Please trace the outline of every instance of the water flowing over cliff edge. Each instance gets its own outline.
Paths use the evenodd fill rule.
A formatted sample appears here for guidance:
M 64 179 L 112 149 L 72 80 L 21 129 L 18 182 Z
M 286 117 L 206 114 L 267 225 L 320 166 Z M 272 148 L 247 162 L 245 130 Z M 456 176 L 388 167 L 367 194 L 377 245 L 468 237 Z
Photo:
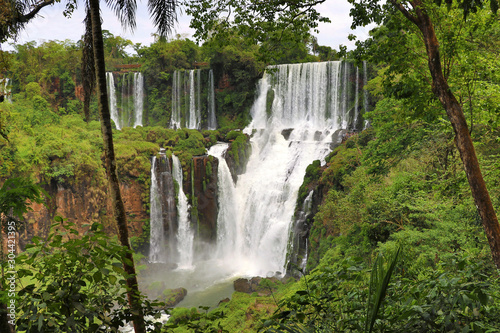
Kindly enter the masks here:
M 191 270 L 199 287 L 203 279 L 213 279 L 212 284 L 236 276 L 255 276 L 284 275 L 298 190 L 303 181 L 306 168 L 314 159 L 322 161 L 340 139 L 342 131 L 364 127 L 362 114 L 368 108 L 366 95 L 362 90 L 366 76 L 362 71 L 345 62 L 325 62 L 301 64 L 281 65 L 268 68 L 258 86 L 257 98 L 251 110 L 252 122 L 243 132 L 251 136 L 252 152 L 247 162 L 246 169 L 234 182 L 225 159 L 230 144 L 223 143 L 212 146 L 208 153 L 218 159 L 217 182 L 218 210 L 217 214 L 216 239 L 210 246 L 197 246 L 196 235 L 192 247 L 194 254 Z M 196 253 L 196 249 L 202 249 L 203 253 Z M 198 207 L 198 215 L 203 207 Z

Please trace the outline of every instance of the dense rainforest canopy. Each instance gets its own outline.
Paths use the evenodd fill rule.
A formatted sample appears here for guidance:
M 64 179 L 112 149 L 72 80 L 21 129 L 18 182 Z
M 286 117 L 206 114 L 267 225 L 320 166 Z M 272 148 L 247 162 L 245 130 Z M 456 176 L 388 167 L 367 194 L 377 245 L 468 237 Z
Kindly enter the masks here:
M 500 25 L 495 2 L 388 1 L 383 7 L 378 1 L 353 1 L 354 26 L 377 22 L 368 40 L 359 42 L 357 49 L 347 53 L 318 45 L 309 33 L 321 16 L 314 11 L 302 21 L 293 21 L 293 14 L 314 6 L 315 2 L 306 2 L 271 24 L 266 7 L 239 7 L 234 13 L 237 24 L 215 19 L 215 12 L 228 4 L 221 2 L 211 11 L 206 8 L 212 1 L 194 1 L 190 10 L 202 45 L 181 36 L 168 39 L 158 36 L 157 42 L 145 47 L 103 31 L 106 71 L 117 71 L 122 65 L 139 64 L 145 79 L 146 111 L 142 127 L 114 130 L 117 170 L 122 184 L 140 184 L 144 209 L 149 210 L 150 160 L 162 148 L 179 156 L 186 170 L 194 155 L 201 155 L 218 141 L 233 142 L 232 156 L 244 156 L 247 137 L 238 131 L 249 123 L 257 83 L 268 64 L 338 60 L 341 53 L 346 61 L 369 61 L 371 77 L 365 88 L 372 96 L 372 107 L 365 115 L 367 128 L 348 137 L 326 157 L 326 165 L 311 160 L 298 195 L 297 214 L 312 189 L 314 205 L 306 220 L 309 226 L 307 266 L 298 270 L 290 266 L 290 279 L 263 279 L 253 293 L 235 292 L 230 300 L 214 308 L 174 308 L 168 323 L 157 331 L 175 332 L 496 332 L 500 327 L 500 300 L 499 277 L 471 189 L 470 180 L 441 96 L 436 91 L 436 77 L 429 64 L 429 46 L 418 24 L 409 19 L 408 12 L 423 10 L 432 23 L 439 46 L 441 71 L 463 114 L 494 210 L 500 209 L 500 84 L 498 55 L 500 51 Z M 93 193 L 92 208 L 107 198 L 107 182 L 96 95 L 91 98 L 89 122 L 84 121 L 82 84 L 81 41 L 50 41 L 38 45 L 34 42 L 15 45 L 15 52 L 1 52 L 2 78 L 9 78 L 8 96 L 0 105 L 0 200 L 3 225 L 12 217 L 27 229 L 36 222 L 22 216 L 45 196 L 54 218 L 57 204 L 47 196 L 55 187 L 84 188 Z M 95 331 L 101 327 L 115 328 L 131 317 L 123 287 L 126 274 L 119 264 L 127 251 L 117 244 L 113 222 L 105 211 L 94 211 L 87 232 L 79 236 L 80 228 L 57 217 L 58 230 L 45 226 L 32 241 L 22 245 L 26 251 L 19 256 L 18 328 L 29 332 L 54 331 Z M 172 108 L 172 72 L 203 66 L 213 69 L 215 78 L 218 130 L 208 131 L 168 129 Z M 138 254 L 149 241 L 149 219 L 130 241 Z M 154 314 L 159 304 L 144 302 L 144 312 Z M 8 294 L 3 286 L 1 302 L 9 302 Z

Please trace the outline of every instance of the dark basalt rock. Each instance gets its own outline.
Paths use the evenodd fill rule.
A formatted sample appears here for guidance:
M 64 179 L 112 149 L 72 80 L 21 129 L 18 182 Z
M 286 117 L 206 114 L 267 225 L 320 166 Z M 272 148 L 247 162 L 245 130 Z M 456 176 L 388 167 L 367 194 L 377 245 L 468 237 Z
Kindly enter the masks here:
M 194 156 L 192 165 L 193 169 L 191 178 L 184 183 L 189 186 L 187 193 L 191 194 L 192 199 L 194 195 L 195 200 L 191 200 L 191 221 L 196 231 L 197 238 L 207 242 L 215 242 L 217 232 L 216 228 L 217 224 L 218 206 L 217 204 L 218 200 L 218 159 L 207 155 Z
M 254 277 L 250 279 L 240 278 L 234 281 L 233 283 L 235 291 L 241 292 L 249 294 L 256 292 L 263 295 L 269 295 L 277 289 L 269 286 L 277 284 L 281 282 L 277 277 L 266 278 L 258 277 Z M 263 284 L 263 280 L 270 282 Z
M 281 133 L 285 139 L 286 140 L 288 140 L 291 134 L 291 132 L 295 129 L 291 128 L 289 129 L 283 129 Z

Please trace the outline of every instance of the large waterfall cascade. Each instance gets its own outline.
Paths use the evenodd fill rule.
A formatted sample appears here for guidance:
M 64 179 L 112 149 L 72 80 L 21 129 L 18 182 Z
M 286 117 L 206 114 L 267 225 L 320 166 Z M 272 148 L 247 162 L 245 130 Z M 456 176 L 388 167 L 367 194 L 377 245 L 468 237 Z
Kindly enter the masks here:
M 144 78 L 141 72 L 136 72 L 120 73 L 106 72 L 111 118 L 119 130 L 125 127 L 133 127 L 142 126 L 142 122 L 144 105 Z
M 196 270 L 206 267 L 197 275 L 260 276 L 285 272 L 286 263 L 298 191 L 302 183 L 307 166 L 316 159 L 324 163 L 324 159 L 331 150 L 334 139 L 340 130 L 352 129 L 362 127 L 362 112 L 368 108 L 368 96 L 360 91 L 366 80 L 366 69 L 354 69 L 351 64 L 340 62 L 324 62 L 273 66 L 271 71 L 266 71 L 258 86 L 257 98 L 251 110 L 252 123 L 243 131 L 251 136 L 252 152 L 247 163 L 246 173 L 239 175 L 235 184 L 224 157 L 229 144 L 220 143 L 211 147 L 208 153 L 218 159 L 218 193 L 217 240 L 213 250 L 210 264 L 191 262 Z M 180 236 L 177 240 L 192 249 L 191 238 L 187 241 L 181 241 Z M 177 73 L 173 80 L 178 80 L 178 75 L 187 75 Z M 189 73 L 189 77 L 194 77 L 195 73 Z M 311 193 L 308 197 L 308 205 L 311 198 Z M 174 91 L 174 98 L 179 95 Z
M 331 151 L 332 135 L 338 130 L 354 126 L 359 115 L 359 103 L 354 99 L 360 95 L 355 91 L 359 85 L 356 78 L 352 79 L 352 70 L 350 64 L 339 62 L 323 62 L 302 64 L 280 65 L 265 73 L 259 85 L 257 99 L 251 111 L 253 121 L 244 131 L 249 134 L 254 133 L 251 140 L 252 152 L 247 165 L 247 172 L 239 176 L 235 189 L 235 219 L 238 232 L 235 247 L 225 254 L 229 261 L 241 263 L 240 271 L 250 275 L 265 275 L 269 273 L 284 272 L 286 264 L 287 248 L 297 197 L 298 190 L 302 183 L 306 168 L 314 160 L 324 161 L 325 156 Z M 222 230 L 230 228 L 219 224 Z
M 198 69 L 182 71 L 178 70 L 173 73 L 172 86 L 172 104 L 171 127 L 175 129 L 180 128 L 200 129 L 202 128 L 215 129 L 217 126 L 215 112 L 215 101 L 213 72 L 211 69 L 207 70 Z

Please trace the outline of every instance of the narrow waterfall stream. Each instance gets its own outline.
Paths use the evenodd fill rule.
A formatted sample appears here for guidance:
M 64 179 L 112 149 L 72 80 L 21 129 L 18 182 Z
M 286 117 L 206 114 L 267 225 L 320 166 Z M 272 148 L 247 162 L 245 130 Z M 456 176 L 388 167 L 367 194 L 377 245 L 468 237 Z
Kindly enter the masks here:
M 194 234 L 190 224 L 189 215 L 189 211 L 190 207 L 186 196 L 183 189 L 183 177 L 181 164 L 177 156 L 172 154 L 172 162 L 173 166 L 172 170 L 173 178 L 177 182 L 179 190 L 178 191 L 178 202 L 177 206 L 178 218 L 178 224 L 177 239 L 179 255 L 178 268 L 181 269 L 193 269 L 193 248 Z
M 229 143 L 218 143 L 209 149 L 208 154 L 219 159 L 218 173 L 219 201 L 219 208 L 217 220 L 218 221 L 216 258 L 223 258 L 231 251 L 237 248 L 237 244 L 242 243 L 240 238 L 242 234 L 238 224 L 233 222 L 236 216 L 237 216 L 235 200 L 236 196 L 236 190 L 230 170 L 224 157 L 225 153 L 229 147 Z
M 2 95 L 7 102 L 12 103 L 12 88 L 11 84 L 12 84 L 11 80 L 8 78 L 2 78 L 4 79 L 0 79 L 0 95 Z
M 208 105 L 209 111 L 207 128 L 210 130 L 215 130 L 217 127 L 217 123 L 215 111 L 215 98 L 214 79 L 213 70 L 209 70 L 209 78 Z
M 199 129 L 216 129 L 217 125 L 215 110 L 214 78 L 212 69 L 193 69 L 191 70 L 177 70 L 173 73 L 172 82 L 172 112 L 170 122 L 170 127 L 176 129 L 180 128 Z
M 150 199 L 150 227 L 153 231 L 150 235 L 150 242 L 149 261 L 153 263 L 161 263 L 165 261 L 164 246 L 165 242 L 163 221 L 162 216 L 162 209 L 160 188 L 156 170 L 157 166 L 157 158 L 155 155 L 152 159 L 151 176 Z
M 142 73 L 138 72 L 118 74 L 114 74 L 113 72 L 107 72 L 106 75 L 110 110 L 111 118 L 115 124 L 117 129 L 120 130 L 124 127 L 135 127 L 143 125 L 144 93 L 144 78 Z

